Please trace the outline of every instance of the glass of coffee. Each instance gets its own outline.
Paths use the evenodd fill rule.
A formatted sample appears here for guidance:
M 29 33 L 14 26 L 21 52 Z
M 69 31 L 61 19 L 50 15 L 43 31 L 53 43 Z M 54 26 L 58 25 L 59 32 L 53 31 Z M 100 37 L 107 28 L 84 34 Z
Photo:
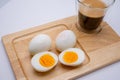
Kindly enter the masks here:
M 77 0 L 77 14 L 78 12 L 77 21 L 77 25 L 78 29 L 84 32 L 89 33 L 100 32 L 102 29 L 100 25 L 104 17 L 106 12 L 111 5 L 116 1 L 114 0 Z

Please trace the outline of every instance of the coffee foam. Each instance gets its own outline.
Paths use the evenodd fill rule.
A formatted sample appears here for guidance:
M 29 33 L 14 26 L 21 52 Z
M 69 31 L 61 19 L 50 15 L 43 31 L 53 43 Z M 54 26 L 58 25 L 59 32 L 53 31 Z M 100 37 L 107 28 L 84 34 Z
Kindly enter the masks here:
M 94 17 L 96 18 L 96 17 L 101 17 L 104 16 L 105 13 L 105 9 L 104 8 L 106 8 L 106 6 L 105 3 L 102 2 L 101 0 L 82 0 L 82 2 L 83 4 L 80 4 L 79 11 L 81 14 L 85 15 L 85 16 Z M 83 5 L 84 4 L 84 5 Z

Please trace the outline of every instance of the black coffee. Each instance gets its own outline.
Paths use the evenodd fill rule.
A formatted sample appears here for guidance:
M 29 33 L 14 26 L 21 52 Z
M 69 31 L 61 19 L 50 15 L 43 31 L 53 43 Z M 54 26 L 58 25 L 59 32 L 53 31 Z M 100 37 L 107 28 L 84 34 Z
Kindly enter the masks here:
M 80 6 L 78 14 L 78 23 L 83 29 L 87 30 L 91 31 L 89 30 L 94 30 L 98 28 L 103 19 L 104 15 L 104 9 L 106 6 L 107 5 L 103 2 L 101 1 L 103 0 L 81 0 L 82 2 L 82 4 Z M 89 8 L 88 6 L 84 6 L 87 5 L 89 5 Z M 101 9 L 98 9 L 99 7 Z M 83 3 L 84 5 L 82 5 Z M 97 9 L 95 9 L 96 7 Z
M 78 20 L 79 25 L 80 24 L 83 29 L 88 30 L 95 30 L 97 27 L 98 29 L 98 27 L 100 24 L 104 16 L 98 17 L 92 17 L 86 16 L 79 12 L 78 15 L 79 19 Z

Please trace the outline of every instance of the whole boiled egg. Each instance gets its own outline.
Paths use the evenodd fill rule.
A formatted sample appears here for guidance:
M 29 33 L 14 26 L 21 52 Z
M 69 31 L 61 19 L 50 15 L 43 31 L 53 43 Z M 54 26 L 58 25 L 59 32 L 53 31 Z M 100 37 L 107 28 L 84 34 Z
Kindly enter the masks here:
M 65 50 L 61 53 L 60 53 L 59 57 L 59 61 L 63 64 L 69 66 L 77 66 L 81 64 L 85 59 L 85 55 L 84 51 L 80 50 L 82 49 L 76 48 L 70 48 Z
M 73 48 L 75 46 L 76 42 L 76 37 L 73 31 L 69 30 L 65 30 L 60 33 L 58 35 L 56 39 L 56 48 L 60 51 L 62 51 L 69 48 Z
M 32 39 L 29 44 L 29 51 L 31 55 L 32 55 L 36 54 L 40 52 L 47 51 L 50 49 L 51 45 L 52 42 L 50 37 L 48 35 L 44 34 L 40 34 L 36 36 L 32 38 Z
M 31 63 L 34 69 L 39 72 L 45 72 L 50 70 L 54 67 L 55 67 L 58 62 L 58 58 L 56 54 L 51 52 L 45 51 L 46 52 L 41 52 L 33 56 L 31 60 Z

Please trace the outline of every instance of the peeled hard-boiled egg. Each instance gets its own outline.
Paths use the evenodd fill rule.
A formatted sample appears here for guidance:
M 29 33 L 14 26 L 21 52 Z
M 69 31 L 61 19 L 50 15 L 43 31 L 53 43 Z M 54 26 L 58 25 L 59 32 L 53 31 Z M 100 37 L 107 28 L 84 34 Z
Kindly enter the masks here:
M 69 30 L 65 30 L 60 33 L 58 35 L 56 39 L 56 46 L 59 51 L 62 51 L 66 49 L 74 47 L 76 43 L 76 37 L 73 31 Z
M 45 72 L 50 70 L 54 67 L 55 67 L 58 62 L 58 58 L 57 55 L 51 52 L 45 51 L 46 52 L 41 52 L 33 56 L 31 60 L 31 63 L 34 69 L 39 72 Z
M 51 45 L 52 42 L 50 37 L 47 35 L 45 34 L 41 34 L 36 36 L 30 41 L 29 48 L 30 54 L 33 55 L 39 52 L 46 51 L 50 49 Z
M 69 66 L 77 66 L 81 64 L 85 59 L 85 54 L 81 49 L 77 48 L 70 48 L 65 50 L 61 53 L 60 53 L 59 57 L 59 61 L 63 64 Z

